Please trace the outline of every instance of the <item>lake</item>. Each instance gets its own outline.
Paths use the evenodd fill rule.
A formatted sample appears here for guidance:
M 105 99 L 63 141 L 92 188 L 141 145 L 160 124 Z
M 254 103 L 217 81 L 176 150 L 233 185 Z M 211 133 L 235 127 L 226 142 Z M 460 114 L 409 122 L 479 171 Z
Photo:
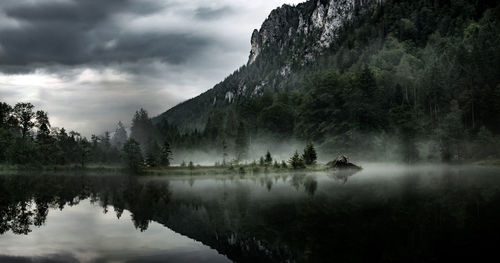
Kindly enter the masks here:
M 0 175 L 0 262 L 343 262 L 438 262 L 454 260 L 466 260 L 477 261 L 496 254 L 500 238 L 500 169 L 492 167 L 432 165 L 407 166 L 369 163 L 358 173 L 334 172 L 227 175 L 214 176 L 138 177 L 124 175 L 42 174 Z

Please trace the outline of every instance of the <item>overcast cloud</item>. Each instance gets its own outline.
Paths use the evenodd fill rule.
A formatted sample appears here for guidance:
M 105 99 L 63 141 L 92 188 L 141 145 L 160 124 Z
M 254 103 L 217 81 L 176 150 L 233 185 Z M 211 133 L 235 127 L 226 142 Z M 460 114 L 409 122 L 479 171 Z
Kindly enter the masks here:
M 0 100 L 13 104 L 20 101 L 32 102 L 38 108 L 49 112 L 53 125 L 79 131 L 86 135 L 112 130 L 119 119 L 128 124 L 135 110 L 143 106 L 153 117 L 182 101 L 209 89 L 247 61 L 250 49 L 250 39 L 252 30 L 260 26 L 271 10 L 285 3 L 296 4 L 304 0 L 105 0 L 1 0 L 0 5 Z

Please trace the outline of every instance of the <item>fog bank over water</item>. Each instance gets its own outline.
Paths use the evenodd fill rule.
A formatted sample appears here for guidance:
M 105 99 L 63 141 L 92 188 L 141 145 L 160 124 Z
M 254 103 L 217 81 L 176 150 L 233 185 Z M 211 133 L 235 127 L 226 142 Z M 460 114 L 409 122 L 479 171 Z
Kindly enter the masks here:
M 412 164 L 432 164 L 441 163 L 441 158 L 437 142 L 428 140 L 424 141 L 417 141 L 415 148 L 416 153 L 415 159 L 409 162 L 405 159 L 405 145 L 400 142 L 396 136 L 390 136 L 384 135 L 383 138 L 371 135 L 364 139 L 371 147 L 364 147 L 360 145 L 347 146 L 339 144 L 317 143 L 313 144 L 317 153 L 317 164 L 325 164 L 333 160 L 340 155 L 345 155 L 351 161 L 355 163 L 375 163 Z M 260 158 L 265 156 L 268 150 L 271 154 L 273 159 L 279 162 L 283 161 L 287 162 L 296 151 L 301 155 L 308 142 L 302 140 L 290 138 L 286 139 L 272 139 L 266 136 L 256 138 L 250 138 L 247 154 L 241 161 L 243 163 L 251 163 L 255 160 L 258 164 Z M 223 158 L 222 142 L 217 148 L 213 148 L 208 151 L 193 149 L 182 149 L 173 151 L 173 165 L 191 161 L 195 164 L 204 165 L 212 165 L 216 162 L 222 162 Z M 234 142 L 227 142 L 227 146 L 226 153 L 228 153 L 226 160 L 228 162 L 236 159 Z

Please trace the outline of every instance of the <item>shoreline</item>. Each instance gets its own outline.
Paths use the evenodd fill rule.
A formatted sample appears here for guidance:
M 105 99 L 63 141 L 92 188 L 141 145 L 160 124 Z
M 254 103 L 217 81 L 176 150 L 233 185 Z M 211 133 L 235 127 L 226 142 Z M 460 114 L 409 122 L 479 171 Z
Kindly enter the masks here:
M 185 167 L 178 166 L 162 167 L 154 168 L 146 167 L 139 173 L 132 173 L 124 166 L 116 164 L 92 164 L 85 167 L 78 165 L 65 165 L 43 166 L 33 165 L 25 166 L 4 164 L 0 164 L 0 175 L 7 175 L 15 173 L 63 173 L 65 172 L 111 174 L 133 174 L 139 176 L 174 176 L 197 175 L 233 175 L 279 173 L 296 172 L 322 172 L 336 169 L 324 164 L 311 165 L 301 169 L 294 169 L 289 167 L 285 168 L 281 167 L 255 165 L 251 164 L 231 166 L 203 166 L 199 165 L 192 167 L 185 166 Z M 451 165 L 471 165 L 481 167 L 489 166 L 500 167 L 500 159 L 484 160 L 450 164 Z

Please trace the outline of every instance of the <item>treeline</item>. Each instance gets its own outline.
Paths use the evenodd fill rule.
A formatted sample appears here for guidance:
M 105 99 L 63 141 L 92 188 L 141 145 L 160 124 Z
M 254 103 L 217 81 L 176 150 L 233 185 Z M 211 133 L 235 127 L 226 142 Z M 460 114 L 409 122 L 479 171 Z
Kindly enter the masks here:
M 212 159 L 219 159 L 224 162 L 231 160 L 247 160 L 250 141 L 250 135 L 244 122 L 234 118 L 231 127 L 226 127 L 232 132 L 229 134 L 221 134 L 221 129 L 225 129 L 226 126 L 220 126 L 220 120 L 215 118 L 209 120 L 204 130 L 196 130 L 189 132 L 182 132 L 175 125 L 171 125 L 165 120 L 155 124 L 148 114 L 147 110 L 141 109 L 135 113 L 132 121 L 130 138 L 137 142 L 138 146 L 141 150 L 143 156 L 161 156 L 163 152 L 167 149 L 171 151 L 184 151 L 191 152 L 198 151 L 215 152 L 220 154 Z M 168 157 L 172 160 L 172 154 Z
M 84 166 L 90 162 L 97 163 L 116 163 L 120 162 L 121 156 L 119 149 L 112 145 L 110 135 L 107 131 L 103 136 L 98 136 L 92 135 L 90 140 L 75 131 L 68 131 L 63 128 L 55 128 L 51 126 L 48 114 L 42 110 L 35 110 L 35 107 L 30 103 L 18 103 L 13 106 L 0 101 L 0 163 L 5 163 L 21 165 L 60 165 L 77 164 Z
M 13 106 L 0 101 L 0 163 L 34 166 L 61 165 L 79 165 L 83 167 L 90 163 L 99 164 L 127 164 L 132 170 L 137 171 L 145 167 L 169 166 L 172 158 L 172 153 L 168 142 L 164 141 L 157 136 L 149 118 L 144 110 L 138 111 L 132 121 L 132 126 L 130 138 L 124 125 L 119 121 L 115 133 L 105 132 L 102 136 L 92 135 L 89 139 L 74 131 L 67 131 L 63 128 L 52 127 L 47 113 L 42 110 L 38 110 L 30 103 L 18 103 Z M 157 144 L 161 141 L 162 145 Z

